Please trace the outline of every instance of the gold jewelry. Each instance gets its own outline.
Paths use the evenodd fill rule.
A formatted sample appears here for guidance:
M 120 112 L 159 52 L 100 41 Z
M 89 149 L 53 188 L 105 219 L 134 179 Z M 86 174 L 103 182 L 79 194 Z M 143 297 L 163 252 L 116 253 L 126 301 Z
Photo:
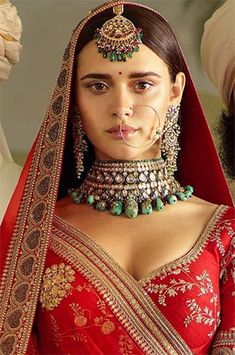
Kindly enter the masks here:
M 122 16 L 121 16 L 124 10 L 124 6 L 121 4 L 113 7 L 113 12 L 117 15 L 113 18 L 105 22 L 100 29 L 96 29 L 94 37 L 98 48 L 98 52 L 102 54 L 104 58 L 108 58 L 112 61 L 126 61 L 128 57 L 132 58 L 133 53 L 139 51 L 139 46 L 142 42 L 142 29 L 137 29 L 131 21 Z
M 166 121 L 163 130 L 162 134 L 162 138 L 161 151 L 167 167 L 169 175 L 173 176 L 175 171 L 177 170 L 177 159 L 178 153 L 180 149 L 179 142 L 178 138 L 180 133 L 180 127 L 178 123 L 179 114 L 180 108 L 180 104 L 175 107 L 172 105 L 169 106 L 166 116 Z
M 83 160 L 84 158 L 84 154 L 88 149 L 87 141 L 86 141 L 85 137 L 86 135 L 83 128 L 79 112 L 75 109 L 74 109 L 72 117 L 72 128 L 74 144 L 73 153 L 74 151 L 76 162 L 76 170 L 78 179 L 80 179 L 81 175 L 84 170 Z
M 77 189 L 70 190 L 69 193 L 73 201 L 78 204 L 85 202 L 93 206 L 98 210 L 103 211 L 108 209 L 112 215 L 120 215 L 124 212 L 128 218 L 135 218 L 139 213 L 144 214 L 150 214 L 155 210 L 161 211 L 165 204 L 175 204 L 178 199 L 184 201 L 191 197 L 193 190 L 192 186 L 181 187 L 179 183 L 173 177 L 168 175 L 165 160 L 161 159 L 145 160 L 121 161 L 95 161 L 84 181 L 82 185 Z

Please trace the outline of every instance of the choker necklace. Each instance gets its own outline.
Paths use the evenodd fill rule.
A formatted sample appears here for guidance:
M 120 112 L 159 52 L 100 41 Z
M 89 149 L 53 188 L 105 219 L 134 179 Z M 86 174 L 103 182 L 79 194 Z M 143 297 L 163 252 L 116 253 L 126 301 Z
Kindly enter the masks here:
M 193 190 L 192 186 L 181 187 L 174 177 L 169 175 L 167 171 L 165 160 L 161 159 L 145 160 L 121 161 L 95 161 L 87 175 L 82 185 L 76 189 L 70 189 L 69 193 L 73 201 L 77 204 L 86 203 L 101 211 L 109 210 L 112 215 L 120 215 L 124 212 L 127 217 L 134 218 L 139 214 L 151 214 L 154 210 L 161 211 L 165 204 L 174 204 L 179 200 L 184 201 L 192 196 Z

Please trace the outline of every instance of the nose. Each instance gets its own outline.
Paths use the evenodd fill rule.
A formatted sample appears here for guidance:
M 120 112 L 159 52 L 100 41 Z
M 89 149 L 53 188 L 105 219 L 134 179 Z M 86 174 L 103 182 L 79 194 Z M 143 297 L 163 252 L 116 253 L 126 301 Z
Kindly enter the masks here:
M 133 113 L 133 109 L 130 105 L 129 107 L 115 108 L 113 110 L 112 115 L 115 119 L 116 118 L 122 119 L 131 117 Z
M 133 104 L 132 99 L 133 99 L 130 94 L 127 90 L 125 86 L 124 87 L 120 85 L 113 90 L 112 95 L 110 98 L 109 113 L 109 115 L 113 118 L 123 119 L 131 117 L 133 114 Z

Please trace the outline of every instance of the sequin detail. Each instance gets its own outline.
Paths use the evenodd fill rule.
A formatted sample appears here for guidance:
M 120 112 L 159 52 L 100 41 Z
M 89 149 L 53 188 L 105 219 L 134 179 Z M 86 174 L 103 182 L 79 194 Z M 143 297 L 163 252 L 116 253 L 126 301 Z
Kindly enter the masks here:
M 43 277 L 42 289 L 40 297 L 40 302 L 42 303 L 42 307 L 44 307 L 48 310 L 52 310 L 59 305 L 63 298 L 67 297 L 70 292 L 72 288 L 71 284 L 75 279 L 74 275 L 75 273 L 71 266 L 60 263 L 59 265 L 55 264 L 47 268 Z

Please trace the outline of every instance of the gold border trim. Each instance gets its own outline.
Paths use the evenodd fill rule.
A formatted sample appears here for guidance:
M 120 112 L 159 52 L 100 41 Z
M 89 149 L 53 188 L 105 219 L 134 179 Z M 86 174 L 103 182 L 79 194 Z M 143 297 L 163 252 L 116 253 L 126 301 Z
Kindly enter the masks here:
M 108 289 L 113 288 L 122 294 L 125 299 L 130 298 L 132 303 L 136 304 L 135 314 L 141 310 L 139 317 L 144 317 L 144 321 L 154 335 L 156 339 L 162 341 L 166 348 L 170 345 L 174 350 L 174 353 L 183 354 L 191 354 L 191 352 L 187 345 L 165 317 L 161 313 L 148 294 L 139 286 L 137 281 L 129 274 L 124 270 L 112 259 L 104 252 L 100 249 L 99 245 L 95 245 L 87 236 L 75 229 L 57 216 L 56 215 L 53 229 L 53 233 L 66 242 L 73 248 L 83 254 L 90 264 L 95 265 L 97 269 L 94 269 L 93 273 L 98 274 L 100 280 L 104 274 L 109 281 Z M 84 261 L 85 268 L 87 267 L 88 263 Z M 168 339 L 172 339 L 170 344 Z
M 152 355 L 157 353 L 162 354 L 177 354 L 167 343 L 154 326 L 145 315 L 144 311 L 124 285 L 120 285 L 120 281 L 116 276 L 112 277 L 110 272 L 106 267 L 106 273 L 103 272 L 101 264 L 99 267 L 89 259 L 92 258 L 92 252 L 87 249 L 77 241 L 72 240 L 72 238 L 58 230 L 54 229 L 53 230 L 50 246 L 50 249 L 58 255 L 65 259 L 85 277 L 89 280 L 102 296 L 113 312 L 131 336 L 144 352 L 147 355 Z M 154 336 L 152 332 L 154 329 L 157 334 L 157 340 Z M 119 289 L 114 286 L 119 284 Z M 122 292 L 119 290 L 121 286 Z M 96 263 L 99 263 L 98 258 Z

